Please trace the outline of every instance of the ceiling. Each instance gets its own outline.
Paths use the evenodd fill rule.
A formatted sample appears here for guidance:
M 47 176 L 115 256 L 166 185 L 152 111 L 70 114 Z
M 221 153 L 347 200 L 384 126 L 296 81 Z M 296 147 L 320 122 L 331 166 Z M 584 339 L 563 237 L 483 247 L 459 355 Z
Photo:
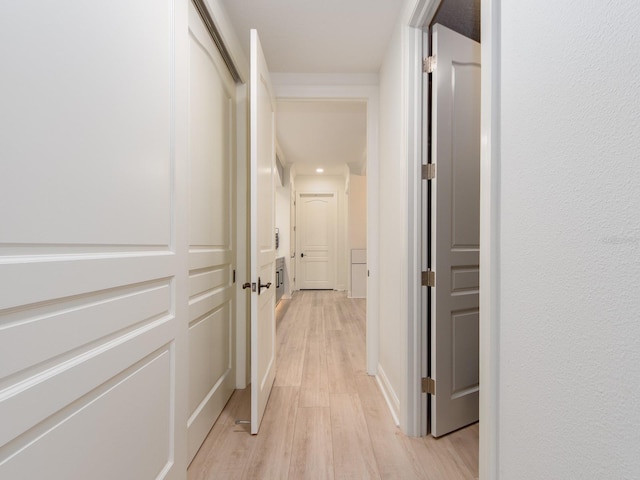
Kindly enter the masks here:
M 240 39 L 247 58 L 249 58 L 249 29 L 257 28 L 270 72 L 304 74 L 377 74 L 404 0 L 221 0 Z M 348 165 L 352 173 L 360 173 L 366 162 L 366 103 L 353 101 L 279 101 L 277 113 L 277 138 L 286 164 L 295 164 L 298 174 L 314 173 L 316 167 L 323 167 L 326 173 L 344 171 L 344 165 Z
M 353 173 L 361 173 L 366 163 L 366 103 L 361 101 L 294 101 L 285 100 L 278 101 L 276 113 L 276 124 L 279 146 L 284 155 L 284 164 L 296 164 L 296 174 L 316 174 L 316 168 L 323 168 L 325 175 L 343 175 L 345 163 Z
M 222 0 L 243 46 L 245 53 L 249 52 L 249 30 L 254 27 L 258 31 L 267 62 L 272 72 L 287 73 L 378 73 L 395 21 L 398 16 L 403 0 Z

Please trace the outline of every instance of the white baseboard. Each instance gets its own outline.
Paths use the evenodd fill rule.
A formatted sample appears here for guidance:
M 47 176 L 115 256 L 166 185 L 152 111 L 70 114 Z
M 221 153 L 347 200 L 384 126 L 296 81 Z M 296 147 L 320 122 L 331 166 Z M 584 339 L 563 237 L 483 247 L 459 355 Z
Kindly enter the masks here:
M 389 408 L 396 425 L 399 426 L 399 412 L 400 406 L 398 397 L 391 385 L 381 365 L 378 363 L 378 373 L 375 378 Z

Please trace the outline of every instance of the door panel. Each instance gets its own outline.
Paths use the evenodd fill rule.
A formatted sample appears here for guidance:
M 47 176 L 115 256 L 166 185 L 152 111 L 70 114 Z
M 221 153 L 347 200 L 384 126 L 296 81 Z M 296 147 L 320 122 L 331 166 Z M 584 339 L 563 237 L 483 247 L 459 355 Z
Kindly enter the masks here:
M 180 444 L 184 442 L 184 402 L 179 392 L 186 359 L 183 293 L 187 251 L 178 247 L 176 224 L 185 205 L 177 193 L 185 188 L 177 172 L 185 159 L 175 147 L 186 140 L 171 126 L 186 119 L 176 114 L 176 59 L 179 55 L 172 26 L 185 20 L 187 10 L 168 2 L 117 0 L 105 4 L 69 2 L 60 16 L 60 5 L 52 3 L 0 2 L 0 30 L 13 43 L 0 45 L 3 64 L 0 125 L 0 335 L 0 479 L 46 479 L 182 478 L 186 465 Z
M 251 39 L 250 126 L 251 159 L 251 273 L 253 286 L 251 296 L 251 433 L 257 435 L 275 377 L 276 368 L 275 333 L 275 151 L 275 103 L 268 69 L 256 30 L 251 30 Z
M 189 17 L 190 59 L 189 158 L 190 181 L 189 248 L 189 386 L 188 453 L 189 461 L 193 458 L 235 388 L 234 360 L 234 330 L 235 302 L 233 282 L 233 268 L 235 260 L 234 242 L 234 199 L 235 91 L 235 85 L 219 53 L 194 6 L 190 2 Z
M 297 283 L 300 289 L 335 289 L 336 251 L 336 228 L 337 220 L 336 197 L 334 193 L 298 193 L 297 208 L 298 215 L 297 224 L 298 243 L 297 266 L 298 276 Z
M 479 241 L 480 161 L 480 44 L 439 25 L 433 27 L 433 51 L 436 58 L 436 66 L 432 80 L 433 85 L 432 124 L 433 160 L 437 167 L 436 177 L 432 182 L 432 258 L 437 281 L 432 292 L 431 313 L 431 375 L 437 385 L 431 403 L 431 429 L 434 436 L 443 435 L 478 420 L 479 360 Z

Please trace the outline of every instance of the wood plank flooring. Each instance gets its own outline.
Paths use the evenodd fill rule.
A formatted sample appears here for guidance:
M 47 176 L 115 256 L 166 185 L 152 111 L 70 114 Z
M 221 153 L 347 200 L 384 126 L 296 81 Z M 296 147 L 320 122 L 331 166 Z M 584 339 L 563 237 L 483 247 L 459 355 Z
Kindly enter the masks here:
M 478 423 L 439 439 L 407 437 L 396 427 L 374 378 L 365 373 L 365 300 L 346 299 L 345 293 L 328 291 L 306 291 L 296 293 L 291 300 L 282 300 L 277 309 L 277 337 L 278 347 L 277 374 L 259 435 L 251 436 L 247 425 L 235 425 L 235 419 L 250 419 L 250 389 L 236 390 L 188 470 L 188 480 L 237 479 L 297 480 L 302 479 L 391 479 L 465 480 L 478 478 Z

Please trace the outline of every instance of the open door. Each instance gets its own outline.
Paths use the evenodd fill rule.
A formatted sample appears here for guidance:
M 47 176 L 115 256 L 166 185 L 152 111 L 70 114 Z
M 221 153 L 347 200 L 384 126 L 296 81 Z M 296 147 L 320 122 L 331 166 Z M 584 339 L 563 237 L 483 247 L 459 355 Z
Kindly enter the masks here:
M 275 103 L 268 70 L 256 29 L 251 31 L 250 127 L 251 228 L 251 374 L 251 433 L 257 435 L 275 377 L 276 367 L 275 294 L 275 157 Z
M 480 188 L 480 44 L 440 25 L 434 25 L 431 47 L 436 60 L 432 80 L 432 158 L 437 168 L 431 187 L 431 257 L 435 280 L 431 298 L 431 377 L 435 382 L 431 399 L 431 434 L 437 437 L 477 421 L 479 414 L 479 214 Z

